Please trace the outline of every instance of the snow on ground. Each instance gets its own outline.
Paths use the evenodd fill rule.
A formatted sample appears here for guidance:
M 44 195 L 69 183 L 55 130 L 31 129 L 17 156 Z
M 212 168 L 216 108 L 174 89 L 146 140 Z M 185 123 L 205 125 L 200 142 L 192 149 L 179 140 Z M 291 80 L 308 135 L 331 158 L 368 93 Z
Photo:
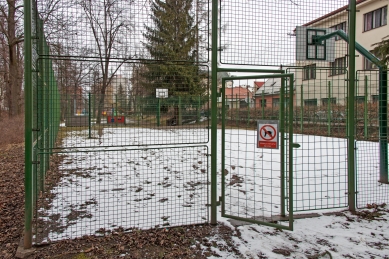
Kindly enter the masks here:
M 361 219 L 345 211 L 347 216 L 323 216 L 315 218 L 298 219 L 294 221 L 294 231 L 281 231 L 274 228 L 252 224 L 237 227 L 236 234 L 233 238 L 235 245 L 245 258 L 341 258 L 389 258 L 389 213 L 385 213 L 377 219 L 373 220 Z M 237 258 L 227 252 L 214 248 L 222 258 L 228 259 Z M 218 244 L 222 244 L 225 242 L 217 237 L 212 238 Z M 227 219 L 223 218 L 218 218 L 222 222 L 231 225 Z
M 199 133 L 194 130 L 162 130 L 144 129 L 131 133 L 130 129 L 118 128 L 105 129 L 102 139 L 88 139 L 87 131 L 70 133 L 63 143 L 68 152 L 60 167 L 63 176 L 59 184 L 51 191 L 56 195 L 49 209 L 40 208 L 39 212 L 44 220 L 56 219 L 60 227 L 50 233 L 47 240 L 53 241 L 98 233 L 101 229 L 113 229 L 120 226 L 126 228 L 145 228 L 203 223 L 208 219 L 207 194 L 209 190 L 207 145 L 166 146 L 162 149 L 153 149 L 129 148 L 124 151 L 104 146 L 104 141 L 120 146 L 123 140 L 134 145 L 154 144 L 153 136 L 161 136 L 157 144 L 181 143 L 189 136 L 201 136 L 202 140 L 206 140 L 203 130 Z M 240 252 L 247 258 L 286 258 L 303 258 L 321 255 L 334 258 L 378 258 L 387 258 L 389 245 L 388 213 L 380 216 L 378 220 L 367 221 L 347 213 L 348 217 L 334 215 L 294 220 L 294 232 L 251 224 L 237 227 L 233 239 Z M 295 149 L 294 158 L 296 173 L 295 177 L 301 182 L 295 185 L 295 193 L 298 200 L 297 206 L 301 209 L 309 209 L 313 200 L 303 198 L 316 190 L 307 190 L 307 186 L 321 187 L 320 196 L 315 198 L 314 205 L 319 208 L 339 204 L 341 208 L 346 202 L 346 179 L 347 171 L 345 152 L 347 142 L 343 139 L 296 135 L 294 142 L 304 144 L 305 148 Z M 242 213 L 241 201 L 245 199 L 249 200 L 250 191 L 262 193 L 257 197 L 266 197 L 266 193 L 274 194 L 272 202 L 259 200 L 263 216 L 272 216 L 274 204 L 279 204 L 279 192 L 274 192 L 274 188 L 280 189 L 279 173 L 271 170 L 279 171 L 280 157 L 279 150 L 260 150 L 255 148 L 256 131 L 228 130 L 225 134 L 233 139 L 226 147 L 231 158 L 238 157 L 245 151 L 245 159 L 229 159 L 227 165 L 236 168 L 235 174 L 239 175 L 239 169 L 245 172 L 240 185 L 227 182 L 229 194 L 230 213 L 248 217 L 258 215 L 256 210 L 248 213 L 258 200 L 254 200 L 245 204 L 246 213 Z M 216 252 L 224 258 L 234 258 L 226 252 L 220 250 Z M 322 175 L 321 170 L 326 170 L 325 179 L 315 183 Z M 219 221 L 231 225 L 228 220 L 219 215 Z M 219 244 L 226 242 L 216 236 L 212 238 Z M 221 193 L 219 168 L 218 187 L 218 194 Z M 103 146 L 98 152 L 90 146 Z M 329 189 L 335 195 L 331 196 L 326 195 Z M 308 172 L 311 176 L 305 177 L 301 174 Z M 219 130 L 218 143 L 222 142 Z M 267 182 L 258 182 L 259 177 Z M 377 184 L 377 188 L 388 188 Z M 234 141 L 240 147 L 234 148 Z M 78 150 L 70 149 L 77 146 Z M 316 185 L 310 185 L 313 180 Z

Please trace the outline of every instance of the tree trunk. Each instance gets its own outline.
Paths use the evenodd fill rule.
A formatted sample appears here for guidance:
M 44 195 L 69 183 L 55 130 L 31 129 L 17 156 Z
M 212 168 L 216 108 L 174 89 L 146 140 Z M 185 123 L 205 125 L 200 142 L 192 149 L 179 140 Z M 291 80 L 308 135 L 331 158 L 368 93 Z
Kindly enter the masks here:
M 20 109 L 19 105 L 21 90 L 21 75 L 20 77 L 21 69 L 19 68 L 18 45 L 18 40 L 16 36 L 16 25 L 15 14 L 16 12 L 15 1 L 8 1 L 8 16 L 7 23 L 8 21 L 8 26 L 9 64 L 9 73 L 7 85 L 7 99 L 9 111 L 9 116 L 14 116 L 20 114 Z

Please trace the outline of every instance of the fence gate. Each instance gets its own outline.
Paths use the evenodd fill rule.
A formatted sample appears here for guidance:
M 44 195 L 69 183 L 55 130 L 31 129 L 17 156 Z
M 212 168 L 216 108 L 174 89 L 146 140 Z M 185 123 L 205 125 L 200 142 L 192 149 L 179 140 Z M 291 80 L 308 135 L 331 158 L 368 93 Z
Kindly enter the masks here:
M 291 121 L 293 113 L 293 103 L 289 98 L 289 93 L 293 93 L 293 84 L 294 78 L 293 74 L 275 74 L 266 76 L 240 77 L 233 77 L 223 78 L 222 99 L 221 106 L 222 134 L 221 138 L 222 148 L 221 160 L 222 184 L 222 216 L 235 219 L 293 230 L 293 199 L 288 198 L 293 196 L 293 130 Z M 266 79 L 278 85 L 278 94 L 279 102 L 270 110 L 265 108 L 266 99 L 264 98 L 255 103 L 247 100 L 252 100 L 250 91 L 239 91 L 240 88 L 226 88 L 226 82 L 247 79 Z

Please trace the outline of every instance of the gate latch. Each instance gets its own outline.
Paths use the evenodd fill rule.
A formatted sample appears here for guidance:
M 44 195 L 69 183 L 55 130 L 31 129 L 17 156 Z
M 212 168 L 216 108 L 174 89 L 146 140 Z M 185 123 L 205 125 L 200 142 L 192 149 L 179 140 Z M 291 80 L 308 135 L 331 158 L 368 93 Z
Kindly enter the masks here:
M 292 143 L 292 147 L 295 148 L 300 148 L 300 144 L 296 143 Z

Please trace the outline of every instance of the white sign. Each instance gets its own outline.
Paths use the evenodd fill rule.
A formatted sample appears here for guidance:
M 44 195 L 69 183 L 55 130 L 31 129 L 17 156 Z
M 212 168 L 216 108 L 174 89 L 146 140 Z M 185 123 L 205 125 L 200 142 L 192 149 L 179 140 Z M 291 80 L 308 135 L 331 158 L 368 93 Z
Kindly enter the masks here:
M 168 98 L 168 89 L 156 88 L 156 98 Z
M 257 124 L 257 148 L 259 148 L 278 149 L 279 145 L 278 143 L 279 141 L 279 133 L 278 128 L 279 122 L 276 120 L 259 120 Z

